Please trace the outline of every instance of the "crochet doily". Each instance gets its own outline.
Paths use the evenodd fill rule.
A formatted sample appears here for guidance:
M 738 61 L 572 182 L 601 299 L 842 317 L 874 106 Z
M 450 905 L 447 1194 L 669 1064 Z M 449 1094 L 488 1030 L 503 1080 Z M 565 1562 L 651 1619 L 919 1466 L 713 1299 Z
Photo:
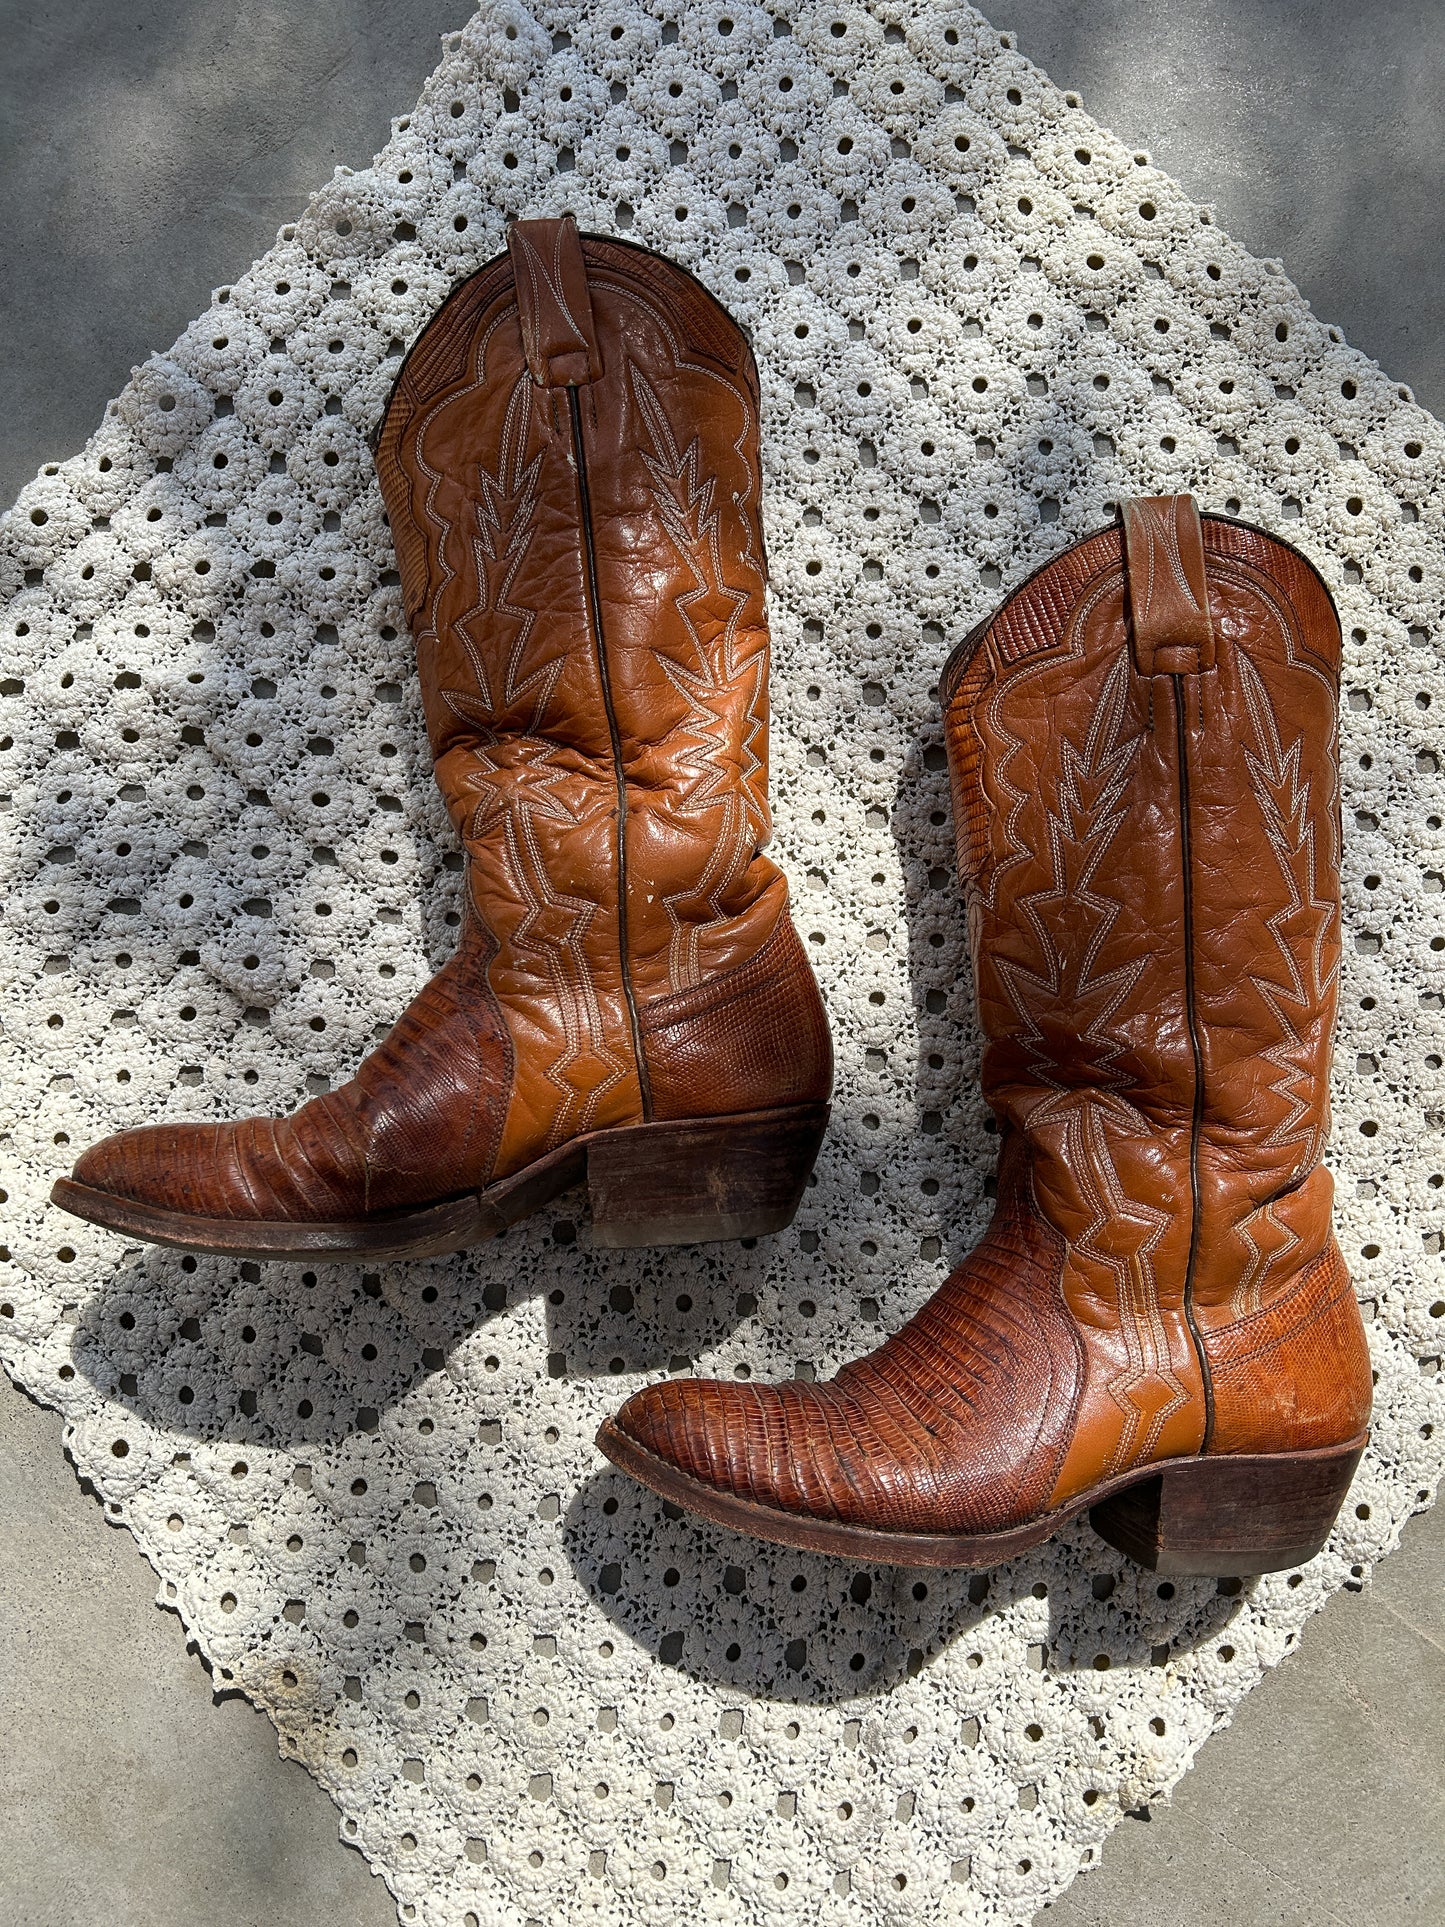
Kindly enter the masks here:
M 1025 1921 L 1093 1860 L 1121 1813 L 1161 1795 L 1335 1587 L 1360 1582 L 1434 1488 L 1445 1443 L 1440 1237 L 1444 818 L 1438 775 L 1445 431 L 1142 155 L 1127 150 L 966 6 L 856 0 L 602 0 L 583 6 L 493 0 L 459 34 L 373 168 L 340 175 L 176 343 L 138 369 L 82 454 L 44 469 L 10 513 L 0 712 L 6 840 L 1 1351 L 14 1379 L 65 1415 L 67 1448 L 111 1519 L 131 1529 L 217 1683 L 262 1705 L 396 1895 L 402 1919 L 424 1923 Z M 1047 1547 L 985 1575 L 861 1568 L 757 1545 L 671 1511 L 604 1465 L 591 1443 L 598 1420 L 652 1374 L 825 1375 L 903 1320 L 986 1223 L 995 1141 L 981 1099 L 935 682 L 947 649 L 1031 569 L 1109 519 L 1124 494 L 1185 491 L 1299 544 L 1330 582 L 1344 621 L 1345 964 L 1334 1096 L 1339 1232 L 1366 1307 L 1378 1381 L 1374 1440 L 1328 1550 L 1304 1569 L 1251 1582 L 1158 1581 L 1076 1525 Z M 284 1110 L 345 1076 L 454 943 L 461 859 L 433 788 L 396 571 L 366 442 L 407 345 L 455 282 L 503 247 L 504 217 L 567 211 L 681 260 L 749 327 L 761 363 L 774 647 L 776 841 L 833 1019 L 839 1066 L 833 1124 L 796 1226 L 758 1243 L 620 1255 L 592 1249 L 580 1195 L 470 1254 L 383 1270 L 227 1263 L 123 1244 L 47 1206 L 48 1185 L 93 1138 L 134 1123 Z

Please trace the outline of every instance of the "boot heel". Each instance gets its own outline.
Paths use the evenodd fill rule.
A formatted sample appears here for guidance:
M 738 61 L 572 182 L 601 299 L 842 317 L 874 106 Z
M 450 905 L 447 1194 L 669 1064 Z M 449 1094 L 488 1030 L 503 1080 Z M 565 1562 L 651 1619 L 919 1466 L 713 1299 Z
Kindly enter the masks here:
M 733 1117 L 651 1123 L 597 1133 L 587 1141 L 587 1175 L 595 1244 L 613 1248 L 705 1242 L 766 1235 L 783 1229 L 794 1217 L 826 1127 L 829 1106 L 820 1104 Z
M 1167 1469 L 1090 1508 L 1090 1522 L 1101 1537 L 1149 1569 L 1164 1574 L 1233 1577 L 1287 1569 L 1308 1561 L 1322 1548 L 1347 1493 L 1366 1438 L 1343 1447 L 1267 1456 L 1210 1456 Z

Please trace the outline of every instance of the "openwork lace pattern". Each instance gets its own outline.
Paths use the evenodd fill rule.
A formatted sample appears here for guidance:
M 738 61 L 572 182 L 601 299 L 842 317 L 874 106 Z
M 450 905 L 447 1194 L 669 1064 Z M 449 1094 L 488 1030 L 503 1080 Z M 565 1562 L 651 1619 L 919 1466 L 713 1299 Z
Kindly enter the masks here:
M 66 1416 L 68 1451 L 112 1520 L 131 1529 L 217 1682 L 263 1706 L 395 1894 L 402 1919 L 423 1924 L 1024 1921 L 1093 1860 L 1121 1813 L 1161 1794 L 1335 1587 L 1359 1583 L 1434 1489 L 1445 1441 L 1441 1240 L 1445 810 L 1439 781 L 1445 431 L 1167 178 L 1098 125 L 972 10 L 923 0 L 601 0 L 581 6 L 493 0 L 463 30 L 371 169 L 341 174 L 175 344 L 140 367 L 79 456 L 43 469 L 7 518 L 0 737 L 6 837 L 1 1354 L 15 1379 Z M 1331 584 L 1344 620 L 1345 966 L 1334 1094 L 1340 1237 L 1366 1307 L 1378 1381 L 1374 1441 L 1328 1550 L 1305 1569 L 1238 1585 L 1147 1576 L 1078 1526 L 988 1575 L 862 1569 L 753 1544 L 670 1511 L 605 1466 L 590 1443 L 598 1420 L 651 1374 L 826 1375 L 912 1312 L 987 1222 L 995 1140 L 981 1100 L 935 683 L 947 649 L 1033 568 L 1112 516 L 1123 495 L 1184 491 L 1299 544 Z M 402 354 L 452 284 L 502 248 L 505 217 L 567 211 L 681 260 L 749 327 L 762 369 L 774 651 L 776 841 L 830 1009 L 840 1065 L 833 1127 L 796 1226 L 757 1244 L 621 1255 L 594 1250 L 578 1197 L 471 1254 L 390 1269 L 234 1264 L 124 1246 L 47 1206 L 48 1185 L 94 1137 L 142 1121 L 281 1111 L 344 1077 L 455 942 L 460 859 L 432 785 L 394 562 L 367 445 Z

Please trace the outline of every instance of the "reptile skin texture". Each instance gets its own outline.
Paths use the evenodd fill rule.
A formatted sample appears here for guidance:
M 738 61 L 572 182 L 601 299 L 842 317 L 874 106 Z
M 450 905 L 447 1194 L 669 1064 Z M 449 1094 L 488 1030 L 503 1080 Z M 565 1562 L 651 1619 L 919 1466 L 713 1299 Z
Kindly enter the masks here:
M 820 1103 L 831 1089 L 831 1042 L 817 986 L 789 916 L 785 877 L 767 858 L 769 637 L 765 615 L 757 375 L 743 332 L 689 274 L 644 249 L 579 235 L 572 219 L 514 223 L 506 252 L 453 291 L 408 355 L 378 434 L 377 467 L 399 561 L 438 782 L 467 858 L 460 948 L 350 1081 L 286 1118 L 145 1127 L 104 1140 L 80 1157 L 76 1182 L 166 1211 L 237 1221 L 361 1220 L 486 1187 L 594 1130 Z
M 636 1393 L 612 1423 L 625 1439 L 696 1486 L 778 1514 L 887 1532 L 983 1535 L 1034 1523 L 1142 1467 L 1210 1454 L 1287 1454 L 1357 1442 L 1368 1422 L 1372 1377 L 1363 1326 L 1331 1225 L 1332 1180 L 1321 1162 L 1340 950 L 1337 691 L 1341 635 L 1327 591 L 1299 554 L 1256 528 L 1199 514 L 1191 497 L 1129 502 L 1121 524 L 1087 537 L 1027 581 L 950 659 L 941 686 L 983 1050 L 982 1085 L 1002 1130 L 998 1207 L 986 1236 L 917 1315 L 880 1348 L 823 1383 L 758 1384 L 674 1379 Z

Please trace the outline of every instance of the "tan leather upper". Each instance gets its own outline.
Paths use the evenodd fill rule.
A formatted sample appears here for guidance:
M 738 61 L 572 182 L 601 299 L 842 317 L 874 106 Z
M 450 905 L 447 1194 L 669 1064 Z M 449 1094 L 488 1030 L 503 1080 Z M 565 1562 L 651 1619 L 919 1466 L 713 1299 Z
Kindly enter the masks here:
M 1186 496 L 1129 504 L 1123 524 L 1086 539 L 1041 570 L 954 654 L 941 684 L 984 1053 L 982 1085 L 1004 1131 L 999 1210 L 985 1239 L 920 1315 L 881 1350 L 820 1387 L 773 1388 L 679 1381 L 629 1400 L 617 1422 L 645 1446 L 700 1478 L 764 1503 L 875 1527 L 948 1532 L 998 1529 L 1142 1463 L 1204 1451 L 1275 1452 L 1350 1441 L 1367 1424 L 1371 1378 L 1362 1325 L 1330 1224 L 1331 1180 L 1319 1159 L 1328 1129 L 1328 1073 L 1339 964 L 1338 625 L 1325 588 L 1297 552 L 1257 530 L 1199 513 Z
M 441 1196 L 511 1174 L 572 1137 L 600 1127 L 818 1102 L 831 1088 L 829 1033 L 811 970 L 788 917 L 786 880 L 768 858 L 768 667 L 756 372 L 742 331 L 688 274 L 659 257 L 620 243 L 579 237 L 572 218 L 514 224 L 507 251 L 454 291 L 407 357 L 378 436 L 377 465 L 398 555 L 438 782 L 467 854 L 467 924 L 460 953 L 352 1082 L 277 1123 L 156 1127 L 105 1141 L 76 1166 L 81 1181 L 159 1205 L 217 1216 L 344 1217 Z

